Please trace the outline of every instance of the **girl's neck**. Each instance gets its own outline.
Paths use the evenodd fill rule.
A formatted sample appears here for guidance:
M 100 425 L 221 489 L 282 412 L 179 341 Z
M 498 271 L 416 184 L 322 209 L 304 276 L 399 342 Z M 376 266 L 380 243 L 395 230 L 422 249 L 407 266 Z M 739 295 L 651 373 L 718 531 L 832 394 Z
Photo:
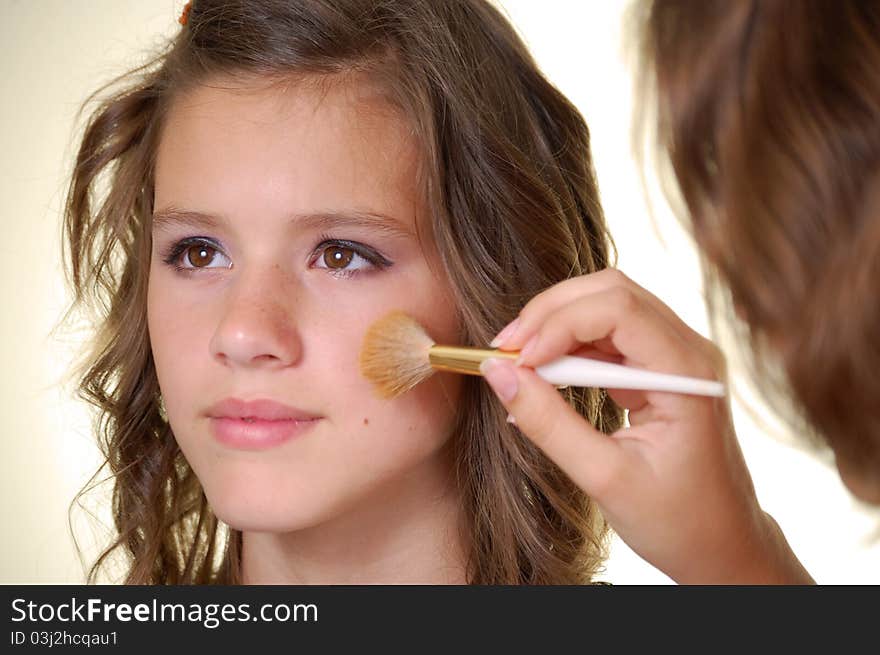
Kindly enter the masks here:
M 439 461 L 432 461 L 374 492 L 356 506 L 326 522 L 290 533 L 244 532 L 242 536 L 242 582 L 248 584 L 466 584 L 465 564 L 466 556 L 461 533 L 461 505 L 455 486 L 449 481 L 448 466 L 441 466 Z

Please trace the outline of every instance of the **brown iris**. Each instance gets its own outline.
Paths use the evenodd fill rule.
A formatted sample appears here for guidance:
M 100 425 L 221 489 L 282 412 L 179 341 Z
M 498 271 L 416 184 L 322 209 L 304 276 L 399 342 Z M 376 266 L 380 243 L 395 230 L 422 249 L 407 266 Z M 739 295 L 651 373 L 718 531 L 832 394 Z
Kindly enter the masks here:
M 337 269 L 344 269 L 351 261 L 355 253 L 352 249 L 338 246 L 329 246 L 324 251 L 323 258 L 324 262 L 328 268 Z
M 202 244 L 197 245 L 193 245 L 186 250 L 186 255 L 189 262 L 195 267 L 205 267 L 212 263 L 216 253 L 216 250 L 209 246 Z

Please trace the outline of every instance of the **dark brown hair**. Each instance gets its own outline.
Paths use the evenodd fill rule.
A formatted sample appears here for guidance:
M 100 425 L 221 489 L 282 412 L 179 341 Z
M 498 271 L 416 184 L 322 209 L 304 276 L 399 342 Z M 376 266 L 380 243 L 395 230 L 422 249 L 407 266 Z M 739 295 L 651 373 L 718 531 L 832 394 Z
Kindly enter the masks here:
M 657 94 L 659 147 L 667 156 L 710 278 L 729 289 L 733 307 L 746 323 L 756 376 L 774 397 L 788 396 L 808 424 L 832 446 L 846 482 L 863 497 L 880 501 L 880 339 L 880 63 L 880 4 L 872 2 L 677 0 L 655 0 L 640 7 L 640 30 L 646 90 Z M 773 386 L 775 362 L 784 386 Z
M 424 155 L 420 177 L 430 215 L 430 231 L 457 299 L 464 340 L 485 344 L 534 294 L 561 280 L 609 266 L 612 249 L 599 202 L 586 125 L 576 109 L 540 73 L 517 34 L 497 10 L 481 0 L 307 0 L 196 0 L 180 33 L 156 61 L 121 79 L 121 87 L 99 105 L 86 127 L 68 197 L 66 227 L 71 277 L 78 302 L 99 308 L 100 330 L 81 393 L 100 410 L 101 444 L 115 482 L 113 512 L 119 537 L 90 571 L 92 581 L 104 559 L 119 547 L 129 556 L 128 583 L 236 582 L 241 534 L 218 523 L 195 476 L 179 450 L 163 413 L 146 327 L 146 293 L 153 194 L 153 162 L 166 110 L 176 96 L 214 76 L 262 77 L 283 80 L 305 75 L 336 76 L 356 73 L 377 78 L 411 123 Z M 576 583 L 590 580 L 605 557 L 606 526 L 593 502 L 505 419 L 506 413 L 481 380 L 465 379 L 453 446 L 468 541 L 468 573 L 471 583 Z M 609 433 L 621 426 L 621 413 L 601 392 L 579 389 L 563 393 L 590 422 Z

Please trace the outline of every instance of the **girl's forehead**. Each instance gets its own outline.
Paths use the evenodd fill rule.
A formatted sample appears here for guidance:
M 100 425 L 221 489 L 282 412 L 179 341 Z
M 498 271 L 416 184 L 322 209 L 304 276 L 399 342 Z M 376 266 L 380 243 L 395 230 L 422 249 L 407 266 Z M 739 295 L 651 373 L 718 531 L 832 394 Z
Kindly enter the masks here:
M 171 206 L 228 214 L 252 214 L 256 208 L 271 214 L 283 207 L 286 212 L 358 212 L 393 215 L 419 233 L 427 218 L 417 172 L 419 149 L 412 130 L 403 115 L 374 84 L 352 75 L 339 79 L 311 78 L 277 81 L 212 80 L 182 93 L 171 104 L 160 141 L 156 166 L 156 210 Z
M 223 154 L 241 154 L 244 163 L 262 156 L 277 158 L 277 164 L 309 156 L 317 166 L 339 157 L 352 162 L 369 162 L 371 168 L 390 169 L 405 155 L 413 155 L 415 143 L 403 115 L 374 90 L 373 86 L 354 79 L 328 81 L 307 78 L 285 83 L 230 84 L 217 81 L 194 87 L 172 100 L 159 142 L 158 164 L 172 155 L 178 158 L 210 157 L 213 161 L 223 163 Z
M 310 118 L 344 118 L 348 124 L 377 124 L 389 127 L 405 127 L 409 121 L 390 93 L 371 76 L 357 73 L 340 73 L 331 75 L 293 75 L 282 77 L 213 77 L 172 95 L 167 121 L 172 122 L 201 113 L 236 120 L 246 117 L 253 121 L 302 120 Z
M 371 174 L 411 172 L 418 148 L 415 136 L 404 113 L 388 100 L 388 96 L 377 89 L 377 85 L 360 75 L 299 77 L 282 81 L 213 79 L 180 93 L 172 99 L 160 135 L 157 166 L 161 168 L 163 161 L 173 156 L 178 159 L 208 157 L 215 163 L 223 163 L 224 148 L 244 156 L 241 164 L 260 155 L 276 158 L 279 165 L 310 156 L 316 165 L 323 163 L 341 165 L 343 161 L 333 162 L 334 158 L 354 163 L 368 163 Z

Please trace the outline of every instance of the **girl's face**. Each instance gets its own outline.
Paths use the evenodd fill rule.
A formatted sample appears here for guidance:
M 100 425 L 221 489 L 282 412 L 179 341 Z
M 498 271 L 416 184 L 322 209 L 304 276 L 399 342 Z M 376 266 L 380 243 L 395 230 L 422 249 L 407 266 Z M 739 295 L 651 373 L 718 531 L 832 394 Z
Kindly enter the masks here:
M 450 437 L 460 388 L 456 376 L 439 375 L 394 401 L 382 401 L 359 372 L 358 359 L 364 333 L 371 323 L 393 309 L 404 310 L 422 323 L 437 341 L 455 342 L 458 331 L 450 289 L 434 252 L 423 253 L 416 238 L 417 216 L 424 215 L 416 185 L 417 148 L 402 117 L 364 83 L 310 84 L 306 82 L 287 87 L 235 88 L 207 84 L 177 98 L 168 115 L 157 156 L 148 311 L 151 346 L 168 418 L 179 445 L 200 480 L 217 516 L 241 530 L 284 532 L 310 527 L 365 507 L 393 503 L 403 492 L 446 480 L 449 466 L 443 447 Z

